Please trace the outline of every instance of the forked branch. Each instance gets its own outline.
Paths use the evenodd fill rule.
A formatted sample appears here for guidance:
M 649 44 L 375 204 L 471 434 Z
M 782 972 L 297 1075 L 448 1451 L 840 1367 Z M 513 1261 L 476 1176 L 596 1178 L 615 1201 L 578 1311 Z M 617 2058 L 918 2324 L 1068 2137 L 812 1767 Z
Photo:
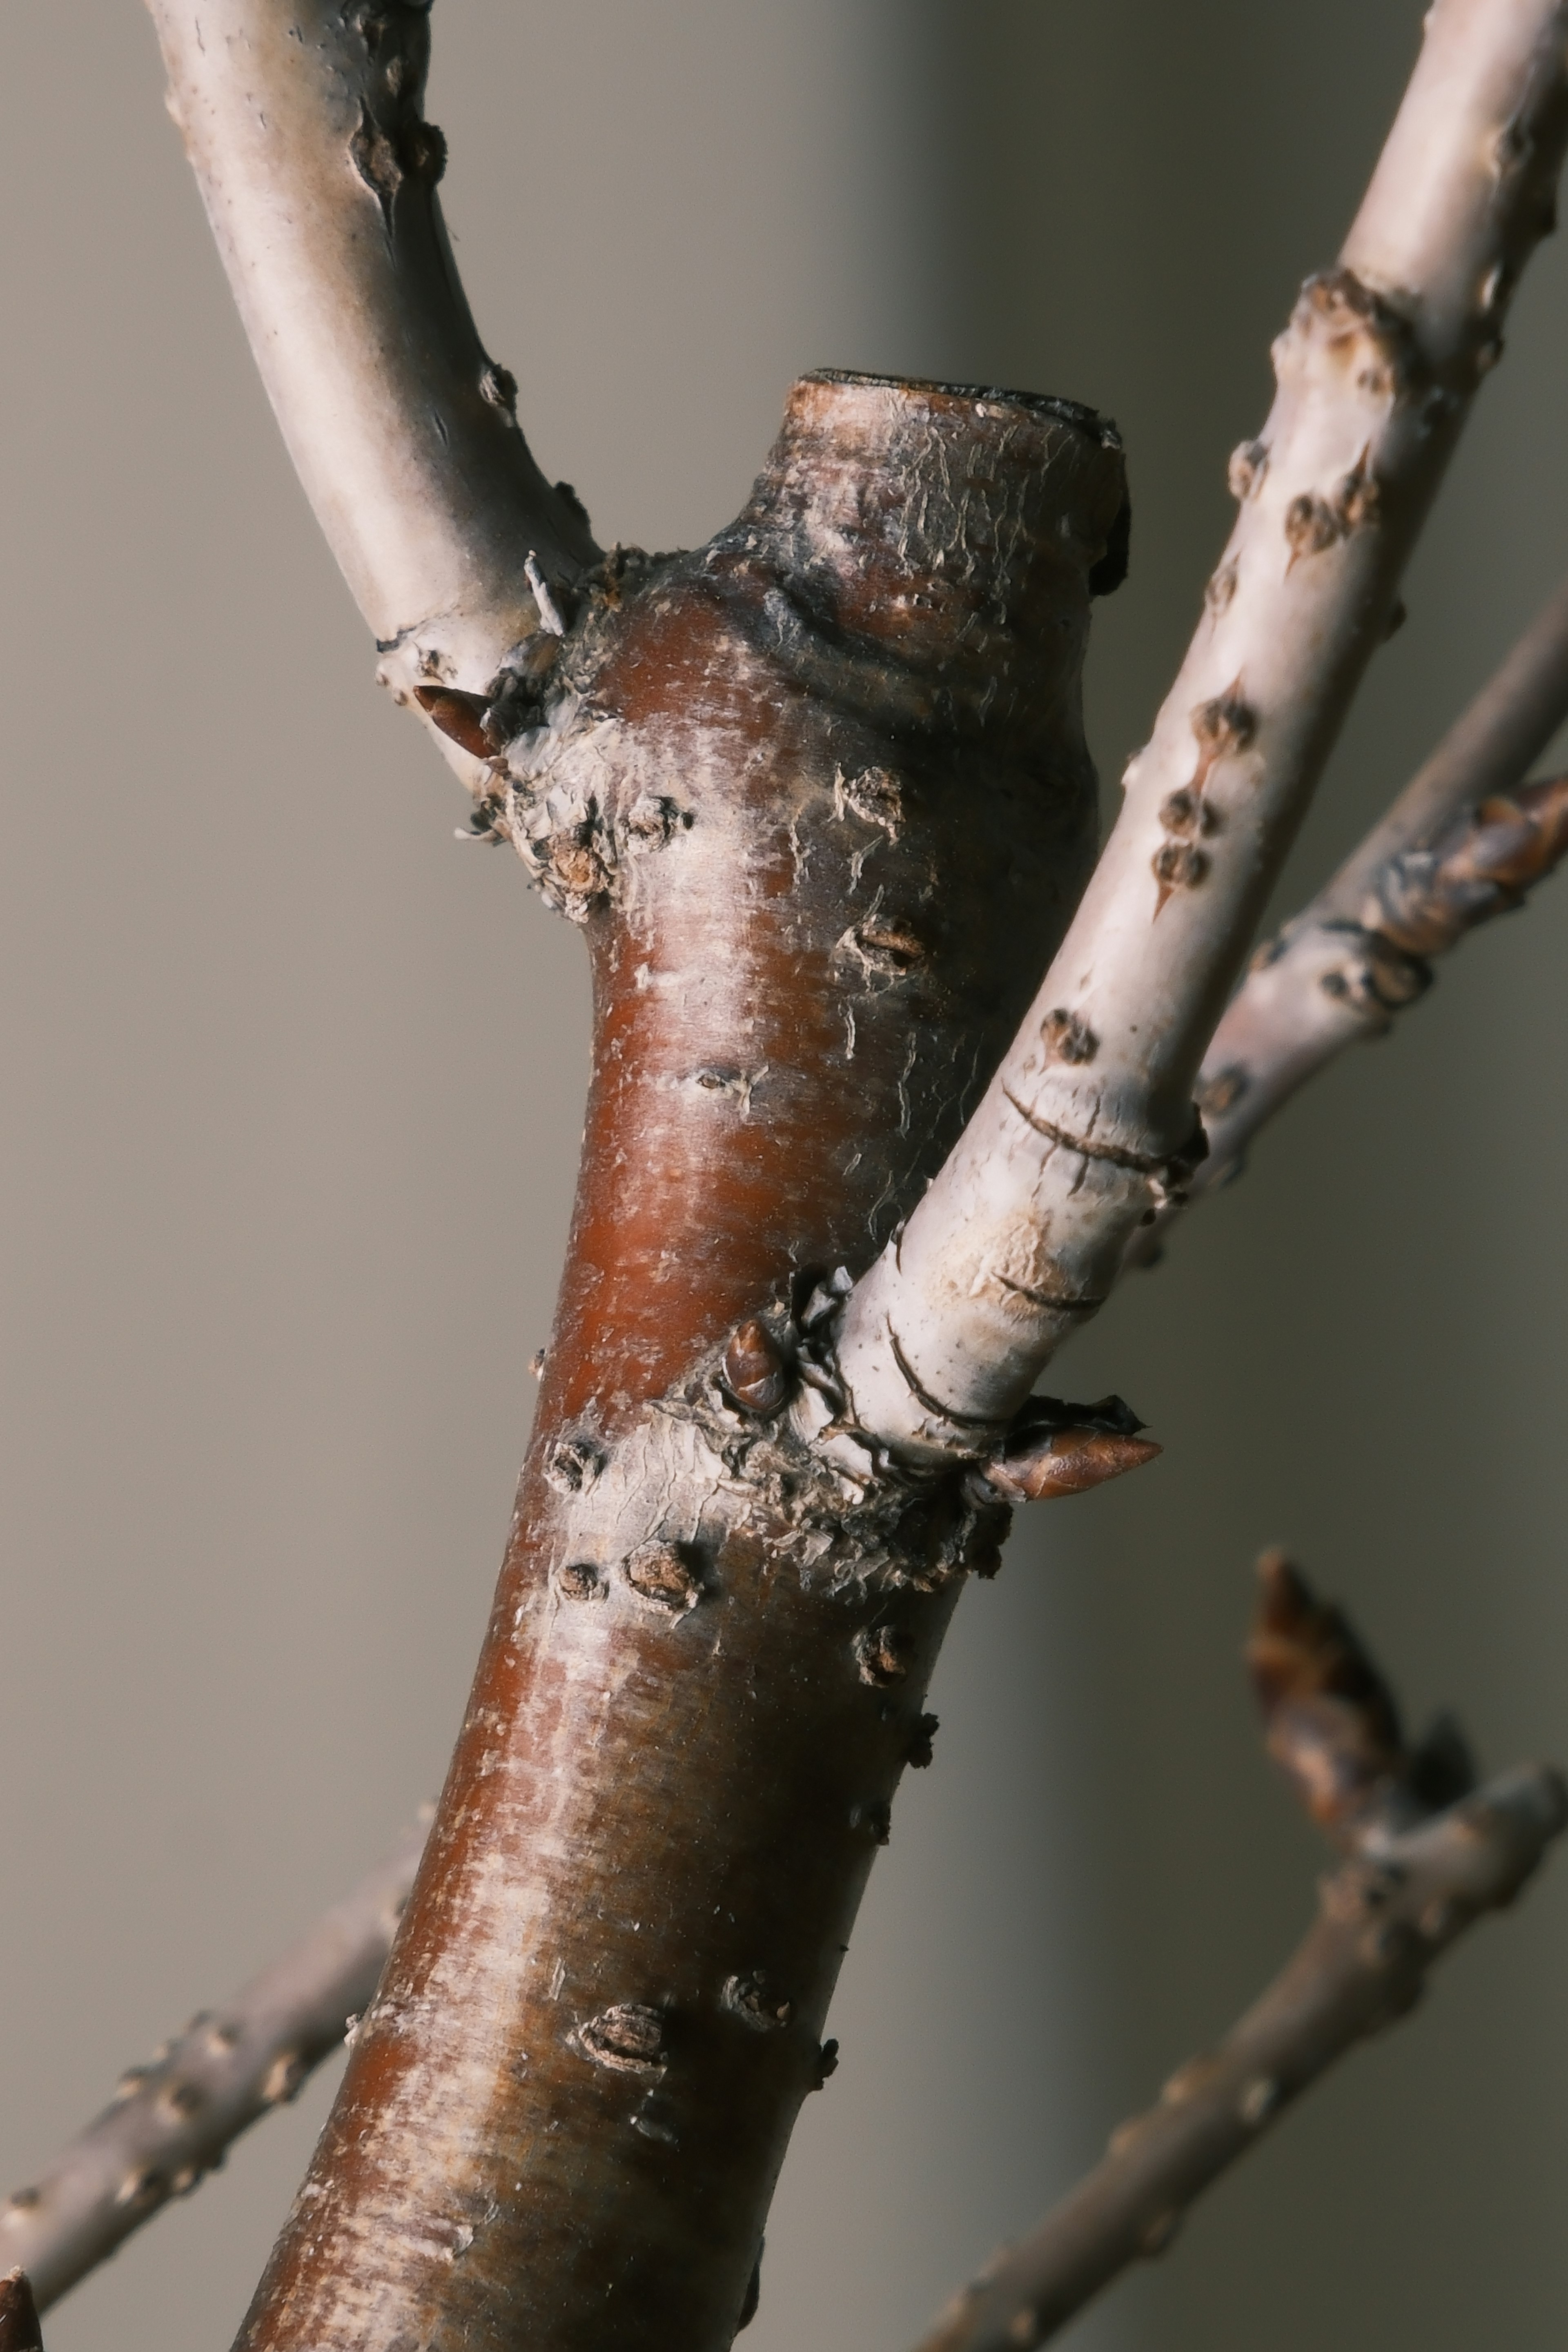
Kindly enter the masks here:
M 1521 791 L 1517 782 L 1568 710 L 1568 586 L 1555 596 L 1342 872 L 1264 954 L 1218 1029 L 1199 1091 L 1215 1150 L 1193 1178 L 1194 1195 L 1236 1165 L 1247 1143 L 1296 1087 L 1352 1041 L 1381 1033 L 1426 984 L 1426 964 L 1543 877 L 1568 846 L 1568 778 Z M 286 2052 L 310 2068 L 330 2051 L 318 2038 L 317 2018 L 345 2019 L 367 2001 L 423 1844 L 422 1830 L 221 2012 L 226 2031 L 266 2011 L 275 2021 L 265 2034 L 241 2028 L 227 2087 L 194 2124 L 181 2084 L 183 2036 L 27 2189 L 13 2199 L 4 2216 L 9 2243 L 34 2267 L 46 2305 L 110 2252 L 200 2167 L 269 2105 L 263 2094 Z M 1015 1503 L 1079 1491 L 1157 1454 L 1117 1399 L 1087 1408 L 1039 1400 L 987 1469 L 987 1484 Z M 743 1326 L 729 1379 L 750 1408 L 773 1407 L 785 1392 L 781 1366 L 764 1326 Z M 1375 938 L 1343 917 L 1356 892 L 1398 923 Z M 1324 989 L 1323 975 L 1360 968 L 1378 976 L 1378 985 Z M 1314 932 L 1327 937 L 1334 960 L 1309 962 L 1293 943 Z M 364 1922 L 363 1940 L 342 1932 L 348 1919 Z M 1483 793 L 1493 801 L 1488 815 L 1471 805 Z
M 1550 223 L 1568 117 L 1568 10 L 1560 0 L 1436 0 L 1413 80 L 1335 271 L 1310 282 L 1274 354 L 1279 391 L 1264 432 L 1232 460 L 1239 519 L 1208 590 L 1204 618 L 1148 747 L 1130 764 L 1124 809 L 1041 993 L 964 1134 L 904 1230 L 858 1286 L 846 1310 L 838 1356 L 859 1430 L 909 1459 L 970 1457 L 995 1444 L 1057 1345 L 1108 1296 L 1131 1233 L 1184 1185 L 1205 1145 L 1192 1104 L 1198 1066 L 1270 886 L 1365 665 L 1388 628 L 1401 572 L 1479 383 L 1499 357 L 1507 304 L 1528 255 Z
M 1183 2066 L 1165 2085 L 1158 2104 L 1113 2133 L 1107 2156 L 1025 2242 L 1004 2251 L 940 2317 L 917 2352 L 1026 2352 L 1048 2339 L 1131 2262 L 1163 2252 L 1194 2199 L 1259 2139 L 1263 2130 L 1352 2046 L 1406 2014 L 1420 1997 L 1429 1968 L 1480 1916 L 1510 1904 L 1568 1820 L 1568 1791 L 1555 1770 L 1531 1766 L 1503 1774 L 1477 1791 L 1464 1742 L 1444 1717 L 1418 1746 L 1405 1744 L 1392 1696 L 1342 1615 L 1321 1603 L 1279 1554 L 1261 1561 L 1262 1593 L 1247 1660 L 1264 1711 L 1269 1750 L 1289 1772 L 1310 1813 L 1344 1849 L 1344 1860 L 1321 1887 L 1319 1916 L 1283 1970 L 1217 2046 Z
M 1110 1286 L 1127 1233 L 1180 1181 L 1201 1050 L 1335 726 L 1391 612 L 1395 582 L 1547 210 L 1567 121 L 1563 0 L 1438 0 L 1417 75 L 1338 272 L 1310 288 L 1280 351 L 1276 414 L 1237 472 L 1243 512 L 1197 643 L 1132 782 L 1127 814 L 1018 1045 L 1002 1058 L 1082 880 L 1093 803 L 1077 687 L 1090 600 L 1121 576 L 1126 511 L 1119 441 L 1101 418 L 1049 398 L 826 373 L 803 380 L 746 511 L 693 555 L 593 559 L 585 530 L 519 454 L 450 278 L 431 191 L 441 152 L 418 114 L 425 13 L 401 0 L 305 8 L 155 0 L 187 136 L 286 431 L 389 656 L 389 677 L 461 751 L 490 830 L 511 836 L 545 894 L 585 928 L 595 970 L 595 1074 L 568 1270 L 506 1565 L 440 1816 L 331 2117 L 241 2336 L 258 2352 L 360 2352 L 370 2338 L 447 2351 L 727 2345 L 745 2307 L 771 2186 L 797 2107 L 822 2077 L 821 2026 L 856 1904 L 904 1767 L 929 1754 L 925 1682 L 964 1576 L 992 1565 L 1010 1495 L 1063 1490 L 1147 1452 L 1122 1408 L 1018 1412 L 1048 1350 Z M 846 1276 L 910 1220 L 858 1291 Z M 1436 1885 L 1426 1846 L 1398 1865 Z M 951 1158 L 977 1090 L 1002 1073 Z
M 1568 700 L 1568 592 L 1559 596 L 1370 838 L 1402 843 L 1378 868 L 1359 851 L 1342 871 L 1357 876 L 1387 931 L 1335 922 L 1340 877 L 1284 933 L 1285 952 L 1266 953 L 1222 1024 L 1206 1066 L 1205 1118 L 1216 1148 L 1193 1181 L 1194 1193 L 1237 1163 L 1241 1150 L 1293 1089 L 1355 1039 L 1384 1033 L 1397 1010 L 1426 988 L 1427 961 L 1519 899 L 1568 849 L 1568 777 L 1517 791 L 1451 820 L 1447 808 L 1472 786 L 1523 769 L 1554 725 L 1543 664 L 1554 646 L 1555 693 Z M 367 2002 L 423 1845 L 422 1829 L 222 2013 L 222 2028 L 201 2019 L 147 2070 L 133 2070 L 129 2091 L 30 2188 L 13 2198 L 3 2217 L 12 2246 L 26 2252 L 46 2305 L 221 2158 L 222 2147 L 330 2052 L 316 2021 L 346 2019 Z M 1005 1501 L 1037 1500 L 1082 1491 L 1158 1454 L 1118 1398 L 1084 1408 L 1038 1399 L 986 1470 L 986 1484 Z M 209 2061 L 213 2031 L 239 2031 L 226 2081 L 194 2125 L 181 2075 L 185 2044 L 197 2031 Z M 783 1393 L 782 1370 L 764 1327 L 750 1325 L 739 1336 L 749 1351 L 733 1376 L 749 1404 L 766 1407 Z M 1347 992 L 1324 988 L 1321 975 L 1353 963 L 1379 976 L 1344 1008 Z M 1329 934 L 1337 961 L 1309 968 L 1290 944 L 1312 927 Z M 1247 1038 L 1247 1084 L 1234 1094 L 1240 1037 Z M 1429 845 L 1407 812 L 1439 832 Z M 258 2035 L 248 2022 L 263 2011 L 274 2022 Z M 348 1921 L 363 1921 L 363 1938 L 343 1932 Z

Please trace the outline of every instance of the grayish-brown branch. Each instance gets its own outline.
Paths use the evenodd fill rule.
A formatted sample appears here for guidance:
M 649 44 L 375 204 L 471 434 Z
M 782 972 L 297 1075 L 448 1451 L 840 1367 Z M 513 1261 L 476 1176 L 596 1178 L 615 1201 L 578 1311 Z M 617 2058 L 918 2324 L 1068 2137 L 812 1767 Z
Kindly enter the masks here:
M 1568 584 L 1564 583 L 1388 811 L 1317 898 L 1257 953 L 1247 978 L 1223 1016 L 1204 1061 L 1197 1091 L 1211 1151 L 1189 1188 L 1194 1197 L 1233 1175 L 1257 1132 L 1306 1082 L 1352 1044 L 1385 1034 L 1397 1013 L 1426 992 L 1433 957 L 1448 952 L 1479 924 L 1521 903 L 1523 893 L 1553 869 L 1568 843 L 1568 782 L 1519 789 L 1530 766 L 1568 715 Z
M 223 2160 L 228 2144 L 264 2113 L 294 2096 L 312 2070 L 342 2043 L 349 2021 L 369 2006 L 426 1839 L 428 1814 L 351 1892 L 221 2009 L 195 2017 L 180 2035 L 123 2077 L 113 2104 L 0 2210 L 0 2256 L 24 2266 L 40 2307 L 46 2307 L 110 2254 L 172 2197 L 186 2193 Z
M 1103 2159 L 1026 2241 L 1001 2252 L 940 2316 L 917 2352 L 1026 2352 L 1052 2336 L 1130 2263 L 1164 2251 L 1194 2200 L 1348 2049 L 1410 2011 L 1434 1962 L 1480 1916 L 1510 1904 L 1568 1821 L 1568 1790 L 1551 1768 L 1521 1767 L 1475 1790 L 1464 1742 L 1443 1718 L 1417 1747 L 1405 1745 L 1391 1695 L 1340 1612 L 1321 1602 L 1279 1554 L 1262 1561 L 1263 1596 L 1248 1658 L 1266 1717 L 1268 1745 L 1315 1817 L 1346 1851 L 1340 1867 L 1321 1885 L 1319 1916 L 1284 1969 L 1221 2042 L 1173 2075 L 1156 2105 L 1116 2130 Z

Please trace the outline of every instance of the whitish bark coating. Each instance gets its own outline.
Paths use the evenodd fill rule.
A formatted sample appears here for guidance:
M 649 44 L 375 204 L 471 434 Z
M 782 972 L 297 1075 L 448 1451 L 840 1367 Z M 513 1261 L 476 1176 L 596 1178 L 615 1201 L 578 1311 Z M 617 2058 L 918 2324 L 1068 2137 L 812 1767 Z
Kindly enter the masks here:
M 182 132 L 260 373 L 308 496 L 384 656 L 383 677 L 405 701 L 419 688 L 482 690 L 508 659 L 552 632 L 529 576 L 570 582 L 598 555 L 584 514 L 569 489 L 545 482 L 517 425 L 514 379 L 483 350 L 463 294 L 435 193 L 447 157 L 443 135 L 421 113 L 429 47 L 429 0 L 150 0 L 170 78 L 169 109 Z M 467 782 L 483 781 L 482 762 L 447 736 L 443 746 Z
M 295 2095 L 316 2065 L 342 2045 L 347 2025 L 371 2000 L 425 1841 L 423 1823 L 305 1935 L 218 2010 L 201 2014 L 147 2063 L 128 2070 L 110 2107 L 0 2210 L 0 2259 L 12 2258 L 27 2271 L 39 2306 L 46 2307 L 109 2255 L 172 2197 L 186 2194 L 223 2159 L 229 2143 L 259 2116 Z
M 1239 519 L 1207 593 L 1205 616 L 1149 744 L 1129 765 L 1125 807 L 1045 986 L 958 1147 L 897 1241 L 857 1288 L 845 1314 L 839 1360 L 859 1427 L 912 1458 L 948 1459 L 994 1444 L 1059 1340 L 1108 1295 L 1131 1233 L 1181 1189 L 1205 1146 L 1192 1099 L 1199 1059 L 1358 679 L 1389 625 L 1397 581 L 1479 383 L 1499 356 L 1505 308 L 1526 257 L 1550 222 L 1568 118 L 1568 10 L 1560 0 L 1436 0 L 1413 81 L 1336 270 L 1309 282 L 1274 355 L 1279 394 L 1263 433 L 1232 459 Z
M 469 1710 L 416 1889 L 327 2131 L 241 2339 L 270 2352 L 479 2352 L 524 2343 L 555 2352 L 715 2352 L 733 2336 L 752 2283 L 769 2194 L 799 2102 L 823 2077 L 826 2007 L 903 1764 L 930 1757 L 924 1685 L 965 1570 L 991 1566 L 1006 1507 L 952 1475 L 905 1477 L 863 1453 L 840 1469 L 796 1430 L 789 1402 L 805 1390 L 832 1411 L 824 1334 L 847 1288 L 939 1166 L 1048 960 L 1093 855 L 1093 777 L 1079 723 L 1079 671 L 1092 592 L 1121 575 L 1126 495 L 1116 436 L 1086 410 L 1030 396 L 819 375 L 797 385 L 774 453 L 739 521 L 695 555 L 616 558 L 585 582 L 553 668 L 442 719 L 500 740 L 488 815 L 589 940 L 596 995 L 594 1076 L 571 1253 L 511 1544 Z

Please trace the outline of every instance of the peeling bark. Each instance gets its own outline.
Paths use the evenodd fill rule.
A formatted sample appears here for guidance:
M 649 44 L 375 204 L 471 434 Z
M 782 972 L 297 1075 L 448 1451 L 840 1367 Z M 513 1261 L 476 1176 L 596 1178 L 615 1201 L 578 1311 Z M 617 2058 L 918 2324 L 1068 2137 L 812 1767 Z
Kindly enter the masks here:
M 1089 598 L 1125 562 L 1125 485 L 1115 433 L 1085 409 L 1033 396 L 820 374 L 797 384 L 774 453 L 739 520 L 694 555 L 618 553 L 588 578 L 543 680 L 501 681 L 476 715 L 494 750 L 491 811 L 546 895 L 585 928 L 595 979 L 595 1073 L 569 1261 L 510 1547 L 468 1717 L 415 1895 L 332 2117 L 241 2339 L 268 2348 L 727 2346 L 751 2291 L 769 2194 L 799 2102 L 826 2073 L 821 2027 L 857 1903 L 904 1765 L 930 1756 L 923 1693 L 964 1574 L 991 1569 L 1007 1509 L 994 1490 L 814 1445 L 795 1410 L 836 1411 L 828 1334 L 850 1278 L 896 1228 L 952 1142 L 1058 940 L 1093 852 L 1093 781 L 1078 706 Z

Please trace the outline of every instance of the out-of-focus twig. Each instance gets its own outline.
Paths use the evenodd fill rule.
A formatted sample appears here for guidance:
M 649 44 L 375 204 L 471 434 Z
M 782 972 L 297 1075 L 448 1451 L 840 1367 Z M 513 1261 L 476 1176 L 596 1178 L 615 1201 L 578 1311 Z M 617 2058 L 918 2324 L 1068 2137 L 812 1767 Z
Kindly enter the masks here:
M 1568 583 L 1564 583 L 1386 813 L 1320 894 L 1255 955 L 1249 973 L 1220 1021 L 1203 1064 L 1197 1090 L 1210 1151 L 1186 1188 L 1191 1198 L 1233 1176 L 1258 1130 L 1301 1086 L 1352 1043 L 1385 1034 L 1395 1015 L 1430 985 L 1432 961 L 1491 917 L 1520 906 L 1528 889 L 1552 871 L 1568 844 L 1568 779 L 1522 787 L 1528 770 L 1568 714 Z M 1145 1234 L 1130 1255 L 1145 1262 L 1152 1253 Z
M 1113 2133 L 1106 2157 L 1025 2241 L 1002 2252 L 938 2318 L 918 2352 L 1026 2352 L 1048 2339 L 1131 2261 L 1163 2252 L 1200 2192 L 1258 2140 L 1266 2126 L 1355 2042 L 1402 2016 L 1418 2000 L 1429 1967 L 1480 1915 L 1510 1903 L 1568 1820 L 1568 1790 L 1551 1768 L 1521 1767 L 1478 1789 L 1463 1738 L 1445 1717 L 1415 1747 L 1405 1742 L 1388 1687 L 1340 1611 L 1322 1603 L 1279 1553 L 1260 1562 L 1261 1595 L 1247 1660 L 1265 1717 L 1267 1741 L 1312 1813 L 1344 1852 L 1340 1866 L 1321 1884 L 1319 1916 L 1284 1969 L 1221 2042 L 1172 2076 L 1156 2105 Z
M 389 1855 L 222 2009 L 196 2016 L 180 2035 L 123 2077 L 113 2104 L 0 2210 L 0 2252 L 25 2265 L 24 2290 L 44 2308 L 100 2263 L 173 2196 L 185 2194 L 223 2160 L 229 2143 L 261 2115 L 295 2095 L 315 2066 L 342 2043 L 346 2026 L 370 2002 L 426 1841 L 428 1811 Z M 0 2352 L 30 2352 L 26 2339 L 5 2332 L 11 2322 L 0 2281 Z
M 1564 579 L 1376 825 L 1344 862 L 1313 904 L 1321 919 L 1354 919 L 1378 871 L 1403 852 L 1428 845 L 1458 817 L 1489 797 L 1515 791 L 1568 716 L 1568 583 Z
M 1310 1078 L 1352 1043 L 1385 1035 L 1395 1016 L 1431 985 L 1431 962 L 1493 916 L 1520 908 L 1529 888 L 1552 872 L 1568 846 L 1568 777 L 1561 777 L 1483 800 L 1426 841 L 1416 841 L 1372 872 L 1354 919 L 1337 917 L 1318 901 L 1257 954 L 1246 981 L 1219 1024 L 1199 1081 L 1198 1097 L 1210 1143 L 1210 1158 L 1198 1171 L 1191 1192 L 1211 1188 L 1234 1173 L 1258 1129 Z

